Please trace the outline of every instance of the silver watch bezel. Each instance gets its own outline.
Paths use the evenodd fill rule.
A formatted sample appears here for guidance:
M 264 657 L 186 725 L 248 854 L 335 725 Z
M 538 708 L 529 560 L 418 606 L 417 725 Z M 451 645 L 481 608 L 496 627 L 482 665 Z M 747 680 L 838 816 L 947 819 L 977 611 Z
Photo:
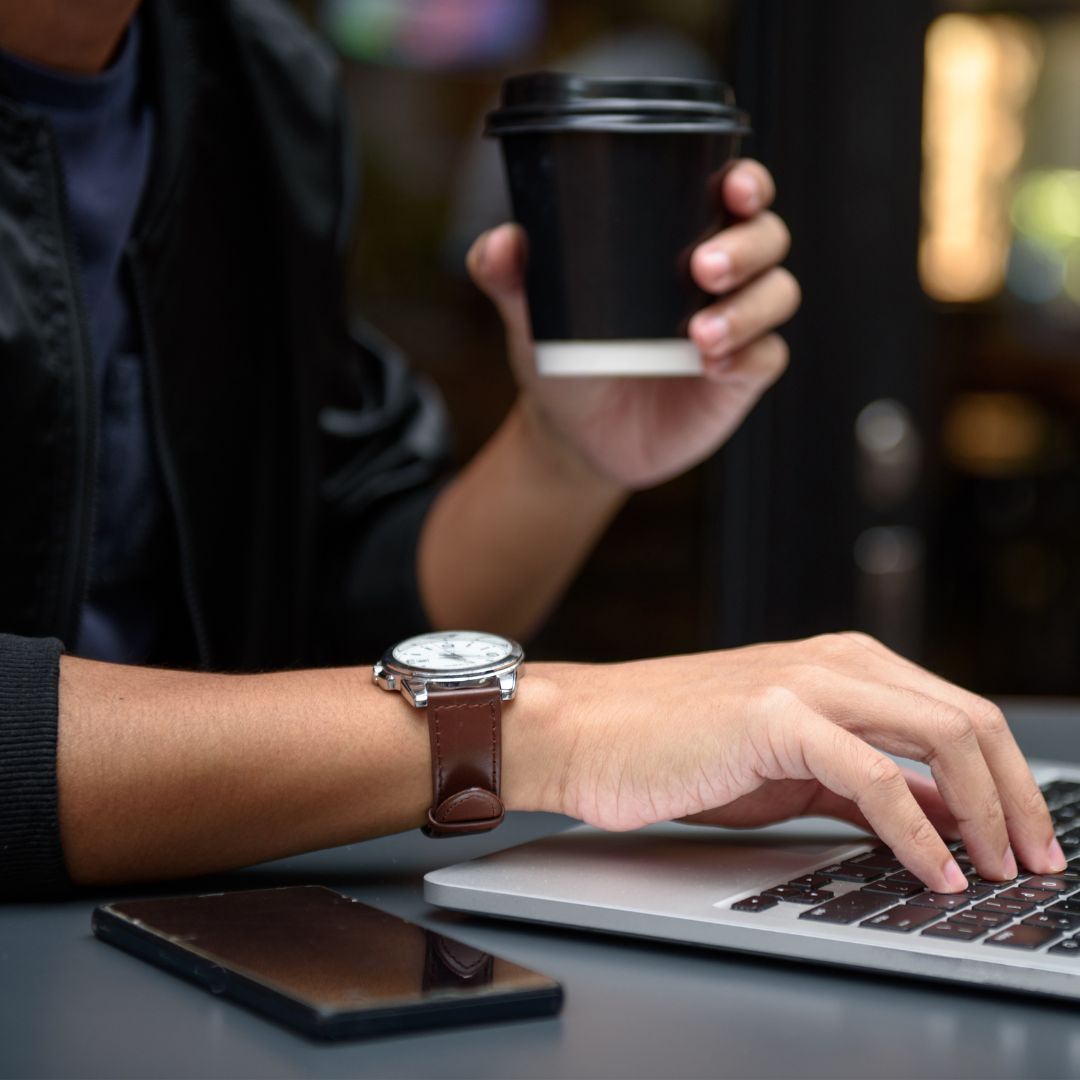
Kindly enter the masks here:
M 518 675 L 524 660 L 524 651 L 519 643 L 502 635 L 497 635 L 510 644 L 510 653 L 497 663 L 460 670 L 452 673 L 404 664 L 394 658 L 394 651 L 400 643 L 396 643 L 387 649 L 380 660 L 373 667 L 373 681 L 384 690 L 400 692 L 413 707 L 422 708 L 427 707 L 429 688 L 449 690 L 499 685 L 501 700 L 506 701 L 512 700 L 516 694 Z M 443 632 L 434 632 L 431 636 L 438 637 Z

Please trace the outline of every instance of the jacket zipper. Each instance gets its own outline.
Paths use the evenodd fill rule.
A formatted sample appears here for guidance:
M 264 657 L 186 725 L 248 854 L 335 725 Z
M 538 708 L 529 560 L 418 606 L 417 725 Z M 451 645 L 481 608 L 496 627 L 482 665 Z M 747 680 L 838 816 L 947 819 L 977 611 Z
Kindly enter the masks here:
M 78 347 L 73 352 L 75 372 L 73 399 L 76 449 L 74 490 L 71 509 L 71 529 L 64 569 L 61 625 L 67 647 L 76 646 L 81 614 L 88 587 L 88 569 L 93 543 L 93 526 L 96 509 L 96 474 L 98 407 L 85 304 L 77 268 L 77 255 L 70 227 L 70 208 L 66 180 L 56 138 L 47 124 L 43 129 L 54 177 L 58 229 L 62 240 L 66 281 L 75 314 Z
M 177 547 L 183 593 L 193 630 L 200 667 L 209 668 L 211 653 L 208 636 L 194 579 L 194 564 L 191 552 L 190 531 L 180 490 L 178 470 L 166 436 L 161 395 L 157 372 L 157 358 L 151 333 L 144 284 L 140 271 L 138 243 L 133 241 L 127 245 L 127 255 L 139 319 L 143 349 L 145 358 L 151 417 L 157 454 L 177 533 Z

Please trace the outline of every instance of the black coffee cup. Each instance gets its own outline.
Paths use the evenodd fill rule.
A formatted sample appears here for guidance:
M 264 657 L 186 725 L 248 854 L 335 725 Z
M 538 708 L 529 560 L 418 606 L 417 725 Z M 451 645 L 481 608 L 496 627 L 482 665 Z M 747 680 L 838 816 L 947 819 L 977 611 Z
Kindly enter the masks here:
M 710 300 L 692 281 L 689 263 L 693 248 L 726 223 L 719 182 L 749 130 L 747 115 L 735 108 L 732 89 L 722 83 L 676 78 L 587 78 L 568 74 L 544 72 L 513 77 L 504 82 L 500 108 L 488 115 L 485 134 L 501 140 L 514 214 L 529 238 L 526 284 L 539 373 L 544 375 L 691 376 L 703 371 L 699 351 L 685 336 L 688 319 Z

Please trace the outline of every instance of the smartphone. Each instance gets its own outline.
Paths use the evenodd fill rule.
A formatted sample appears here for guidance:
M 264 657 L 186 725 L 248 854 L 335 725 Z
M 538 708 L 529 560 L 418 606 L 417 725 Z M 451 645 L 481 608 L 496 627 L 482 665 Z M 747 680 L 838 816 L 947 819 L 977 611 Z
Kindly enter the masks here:
M 318 1038 L 366 1037 L 454 1025 L 556 1014 L 562 1006 L 562 986 L 548 977 L 377 910 L 320 885 L 122 902 L 101 906 L 93 912 L 92 928 L 99 938 Z

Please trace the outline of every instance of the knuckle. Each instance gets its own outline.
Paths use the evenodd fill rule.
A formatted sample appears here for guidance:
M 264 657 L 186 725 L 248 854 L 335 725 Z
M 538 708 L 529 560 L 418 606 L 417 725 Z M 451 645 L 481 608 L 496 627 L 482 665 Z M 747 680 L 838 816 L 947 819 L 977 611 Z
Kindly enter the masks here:
M 931 718 L 931 725 L 938 739 L 943 742 L 950 743 L 958 743 L 970 739 L 973 735 L 973 728 L 969 717 L 961 710 L 946 703 L 936 703 Z
M 883 788 L 895 787 L 898 783 L 903 784 L 903 776 L 899 766 L 891 759 L 882 755 L 876 755 L 872 761 L 868 764 L 865 773 L 867 786 L 871 788 Z
M 853 650 L 853 645 L 848 634 L 844 632 L 830 632 L 817 635 L 808 641 L 813 653 L 827 659 L 834 660 L 850 655 Z
M 991 788 L 984 802 L 983 816 L 983 820 L 989 822 L 1000 825 L 1004 829 L 1004 814 L 1002 802 L 999 794 L 996 788 Z
M 973 719 L 980 733 L 994 739 L 1003 738 L 1009 734 L 1009 727 L 1003 712 L 995 703 L 979 697 L 973 709 Z
M 1022 814 L 1029 816 L 1048 816 L 1048 809 L 1042 793 L 1035 784 L 1025 785 L 1025 789 L 1019 800 L 1019 808 Z
M 783 683 L 770 683 L 758 689 L 754 695 L 755 703 L 760 713 L 766 716 L 789 715 L 797 709 L 799 704 L 799 698 L 795 692 L 790 686 Z
M 921 813 L 910 821 L 906 830 L 907 837 L 911 845 L 917 847 L 927 847 L 941 841 L 939 835 L 927 818 Z

